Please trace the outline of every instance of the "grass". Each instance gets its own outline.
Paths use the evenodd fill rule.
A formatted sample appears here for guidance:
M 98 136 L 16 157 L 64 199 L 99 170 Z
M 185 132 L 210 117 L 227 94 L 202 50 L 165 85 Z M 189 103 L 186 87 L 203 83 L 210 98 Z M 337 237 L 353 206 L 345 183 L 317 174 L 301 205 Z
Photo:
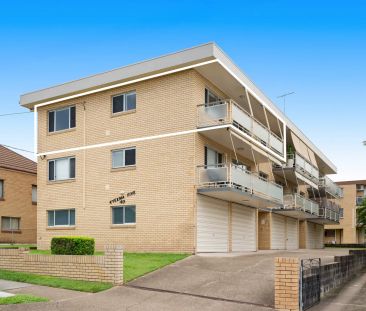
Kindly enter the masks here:
M 85 281 L 69 279 L 61 278 L 50 276 L 34 274 L 22 272 L 18 272 L 5 270 L 0 269 L 0 277 L 1 279 L 27 283 L 46 286 L 67 289 L 85 292 L 91 292 L 93 293 L 105 290 L 111 288 L 113 285 L 110 283 L 97 282 Z
M 38 302 L 47 302 L 48 300 L 47 298 L 30 295 L 20 294 L 18 295 L 13 296 L 9 297 L 6 297 L 0 298 L 0 305 L 17 304 L 29 303 Z
M 141 276 L 175 262 L 179 260 L 183 259 L 189 256 L 189 254 L 160 253 L 124 253 L 124 282 L 128 282 Z

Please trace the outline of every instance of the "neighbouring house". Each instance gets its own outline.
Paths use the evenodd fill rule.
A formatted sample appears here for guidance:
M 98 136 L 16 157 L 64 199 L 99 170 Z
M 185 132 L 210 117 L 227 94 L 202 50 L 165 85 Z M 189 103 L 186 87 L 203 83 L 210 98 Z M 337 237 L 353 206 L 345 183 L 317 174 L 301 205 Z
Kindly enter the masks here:
M 1 145 L 0 146 L 0 216 L 1 220 L 0 243 L 36 243 L 37 219 L 37 166 L 35 162 Z
M 196 47 L 45 89 L 22 95 L 19 103 L 36 114 L 38 167 L 38 221 L 37 244 L 40 249 L 49 249 L 51 237 L 59 235 L 83 235 L 95 237 L 97 248 L 101 249 L 106 243 L 121 243 L 127 251 L 224 252 L 253 251 L 261 249 L 323 248 L 324 223 L 338 223 L 338 206 L 332 202 L 341 195 L 338 187 L 326 175 L 336 173 L 336 167 L 253 83 L 216 44 L 210 43 Z
M 326 225 L 325 228 L 325 243 L 342 244 L 360 244 L 366 242 L 365 233 L 365 229 L 362 224 L 358 223 L 357 216 L 357 208 L 362 205 L 363 200 L 366 198 L 366 180 L 355 180 L 351 181 L 342 181 L 337 183 L 343 190 L 344 196 L 337 201 L 341 207 L 340 218 L 340 224 Z

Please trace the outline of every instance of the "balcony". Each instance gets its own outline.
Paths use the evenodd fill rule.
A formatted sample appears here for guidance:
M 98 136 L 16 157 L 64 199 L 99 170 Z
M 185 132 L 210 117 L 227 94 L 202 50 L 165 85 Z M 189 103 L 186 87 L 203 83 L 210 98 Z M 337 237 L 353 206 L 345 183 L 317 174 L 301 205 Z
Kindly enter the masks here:
M 294 194 L 290 194 L 284 195 L 284 206 L 280 209 L 275 209 L 276 213 L 292 217 L 299 219 L 311 219 L 319 216 L 319 205 L 315 202 L 304 197 L 296 193 Z
M 356 206 L 362 206 L 363 202 L 366 198 L 365 196 L 361 197 L 356 197 Z
M 297 153 L 293 154 L 287 154 L 287 160 L 286 164 L 282 165 L 282 166 L 275 164 L 273 168 L 273 172 L 278 175 L 282 177 L 286 176 L 286 179 L 296 184 L 306 184 L 318 189 L 319 177 L 319 170 L 312 164 Z
M 283 205 L 283 190 L 281 186 L 262 178 L 256 174 L 247 170 L 240 165 L 228 164 L 209 166 L 198 166 L 198 182 L 197 187 L 199 193 L 216 198 L 228 201 L 242 204 L 254 207 L 278 207 Z
M 319 204 L 319 219 L 317 220 L 313 220 L 312 218 L 312 221 L 324 224 L 339 224 L 339 220 L 340 206 L 337 204 L 325 198 L 322 198 L 317 200 Z
M 320 178 L 319 183 L 319 188 L 324 188 L 325 192 L 326 192 L 330 195 L 335 198 L 342 198 L 343 196 L 343 190 L 327 176 L 323 176 L 325 177 Z
M 245 134 L 245 138 L 248 136 L 261 145 L 268 148 L 278 155 L 283 156 L 284 152 L 284 145 L 283 140 L 253 117 L 240 106 L 232 100 L 228 99 L 229 100 L 223 100 L 207 104 L 202 104 L 197 106 L 198 120 L 198 127 L 201 128 L 227 124 L 230 124 L 236 127 L 241 133 Z

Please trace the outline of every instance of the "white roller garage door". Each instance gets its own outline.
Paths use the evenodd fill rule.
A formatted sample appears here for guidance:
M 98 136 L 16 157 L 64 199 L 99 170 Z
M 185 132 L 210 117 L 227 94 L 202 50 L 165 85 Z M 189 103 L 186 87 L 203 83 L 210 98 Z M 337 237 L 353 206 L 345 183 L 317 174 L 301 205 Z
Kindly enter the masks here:
M 286 222 L 286 230 L 287 234 L 286 239 L 286 248 L 289 250 L 298 249 L 299 247 L 298 225 L 298 221 L 296 219 L 287 217 Z
M 256 251 L 256 213 L 255 209 L 250 208 L 237 204 L 233 204 L 232 207 L 232 251 L 236 252 L 243 251 Z
M 323 225 L 316 224 L 308 221 L 307 226 L 307 248 L 323 248 L 324 230 Z
M 228 223 L 229 219 L 228 214 L 228 205 L 226 202 L 203 196 L 197 196 L 197 252 L 228 252 Z
M 286 247 L 286 221 L 284 216 L 281 216 L 276 214 L 272 214 L 271 235 L 271 249 L 285 249 Z

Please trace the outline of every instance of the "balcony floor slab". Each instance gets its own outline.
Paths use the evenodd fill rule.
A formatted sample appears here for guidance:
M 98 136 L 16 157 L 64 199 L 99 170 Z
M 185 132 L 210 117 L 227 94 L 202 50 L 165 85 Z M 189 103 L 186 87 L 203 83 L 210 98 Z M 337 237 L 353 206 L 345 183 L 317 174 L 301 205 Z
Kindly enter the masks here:
M 316 217 L 316 215 L 294 208 L 291 209 L 287 208 L 285 209 L 273 209 L 272 211 L 277 214 L 280 214 L 286 216 L 291 217 L 302 220 L 309 219 Z
M 226 186 L 221 187 L 202 187 L 197 189 L 197 192 L 201 194 L 226 201 L 232 202 L 252 207 L 265 209 L 270 208 L 278 207 L 282 206 L 282 203 L 276 202 L 270 199 L 262 197 L 258 195 L 238 189 L 234 187 Z

